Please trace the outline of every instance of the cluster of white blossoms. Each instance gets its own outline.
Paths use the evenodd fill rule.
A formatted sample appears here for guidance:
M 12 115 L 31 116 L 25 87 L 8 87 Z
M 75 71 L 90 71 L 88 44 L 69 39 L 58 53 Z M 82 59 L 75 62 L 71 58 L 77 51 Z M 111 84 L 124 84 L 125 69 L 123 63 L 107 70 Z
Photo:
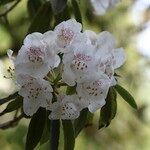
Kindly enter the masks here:
M 27 115 L 31 116 L 37 111 L 39 107 L 43 107 L 51 111 L 49 118 L 52 119 L 75 119 L 80 115 L 80 111 L 85 108 L 88 108 L 90 112 L 94 112 L 98 109 L 105 105 L 105 101 L 108 91 L 110 87 L 116 84 L 116 79 L 114 75 L 114 70 L 122 65 L 125 61 L 125 57 L 124 50 L 121 48 L 115 49 L 116 42 L 113 36 L 109 32 L 105 31 L 97 34 L 89 30 L 82 32 L 82 25 L 74 19 L 69 19 L 71 20 L 64 21 L 55 27 L 54 31 L 49 31 L 43 34 L 37 32 L 27 35 L 21 48 L 16 58 L 12 56 L 13 51 L 9 50 L 8 55 L 14 63 L 16 78 L 18 85 L 19 83 L 20 89 L 19 94 L 24 98 L 23 103 L 23 109 L 26 114 Z M 72 95 L 67 95 L 65 91 L 65 87 L 70 87 L 70 86 L 75 88 L 76 92 Z M 60 80 L 56 82 L 56 69 L 60 76 L 61 76 Z M 63 87 L 60 91 L 60 87 L 63 83 Z
M 90 0 L 91 2 L 91 4 L 94 10 L 94 13 L 97 15 L 101 15 L 105 14 L 108 9 L 113 7 L 121 0 Z

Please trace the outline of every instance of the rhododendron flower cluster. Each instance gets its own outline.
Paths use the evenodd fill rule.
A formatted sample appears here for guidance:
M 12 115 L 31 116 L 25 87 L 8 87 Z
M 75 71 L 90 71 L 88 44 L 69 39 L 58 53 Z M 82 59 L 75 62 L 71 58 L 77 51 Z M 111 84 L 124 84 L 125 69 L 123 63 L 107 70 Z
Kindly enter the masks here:
M 71 20 L 64 21 L 55 27 L 54 31 L 49 31 L 43 34 L 37 32 L 27 35 L 21 48 L 16 58 L 12 56 L 13 52 L 9 49 L 8 55 L 14 64 L 17 84 L 19 85 L 20 89 L 19 93 L 23 98 L 23 109 L 26 115 L 32 116 L 38 109 L 40 106 L 50 111 L 49 119 L 76 119 L 80 115 L 80 111 L 85 108 L 88 108 L 90 112 L 94 112 L 104 106 L 106 97 L 111 86 L 115 85 L 117 81 L 114 75 L 114 70 L 120 67 L 125 62 L 125 56 L 123 48 L 116 48 L 116 42 L 114 37 L 109 32 L 105 31 L 97 34 L 89 30 L 82 32 L 82 25 L 74 19 L 69 19 Z M 66 91 L 69 87 L 75 90 L 72 94 L 68 94 Z

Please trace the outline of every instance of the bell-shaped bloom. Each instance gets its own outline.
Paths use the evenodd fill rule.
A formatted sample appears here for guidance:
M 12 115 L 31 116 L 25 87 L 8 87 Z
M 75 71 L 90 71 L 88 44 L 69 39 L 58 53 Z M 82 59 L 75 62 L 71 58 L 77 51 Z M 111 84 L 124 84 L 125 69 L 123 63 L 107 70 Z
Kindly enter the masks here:
M 70 49 L 71 49 L 69 53 L 63 55 L 64 70 L 62 76 L 62 80 L 66 83 L 71 86 L 75 85 L 76 82 L 81 82 L 86 76 L 90 76 L 95 70 L 94 71 L 95 67 L 96 69 L 95 64 L 94 49 L 92 45 L 88 44 L 84 43 L 86 44 L 81 44 L 77 45 L 77 44 L 71 47 Z
M 81 34 L 82 27 L 83 26 L 74 19 L 70 19 L 66 21 L 64 21 L 62 22 L 55 27 L 54 32 L 55 33 L 56 51 L 58 51 L 62 53 L 64 53 L 68 52 L 68 47 L 73 44 L 75 43 L 79 43 L 87 40 L 86 39 L 86 38 L 82 32 Z
M 51 105 L 52 98 L 52 94 L 53 90 L 49 82 L 44 80 L 45 79 L 37 78 L 27 75 L 21 74 L 17 76 L 17 83 L 19 84 L 20 88 L 19 94 L 23 97 L 23 109 L 26 115 L 31 116 L 37 111 L 39 107 L 43 107 L 46 108 L 50 105 Z
M 19 52 L 15 60 L 14 61 L 16 75 L 23 74 L 28 74 L 35 77 L 42 77 L 42 78 L 46 76 L 50 69 L 55 67 L 58 66 L 59 62 L 60 62 L 60 58 L 54 53 L 52 48 L 51 48 L 45 43 L 43 39 L 44 39 L 43 34 L 39 33 L 35 32 L 37 33 L 34 33 L 27 35 L 24 41 L 24 44 L 19 51 Z
M 94 10 L 94 13 L 97 15 L 104 15 L 108 9 L 115 6 L 119 1 L 120 0 L 91 0 L 91 4 Z
M 117 48 L 116 50 L 116 41 L 113 35 L 106 31 L 99 33 L 101 34 L 96 34 L 92 31 L 88 31 L 88 30 L 84 32 L 88 38 L 89 39 L 88 43 L 91 43 L 94 47 L 95 51 L 94 49 L 95 57 L 95 61 L 97 61 L 97 66 L 99 71 L 104 73 L 108 76 L 112 83 L 111 85 L 115 85 L 116 83 L 114 76 L 114 70 L 120 67 L 125 61 L 125 56 L 124 49 L 122 48 Z
M 78 118 L 80 113 L 79 100 L 77 96 L 77 95 L 60 95 L 57 97 L 57 101 L 52 104 L 49 109 L 51 110 L 51 115 L 50 113 L 49 119 L 55 120 L 58 119 L 74 119 Z
M 108 77 L 106 76 L 108 75 L 97 73 L 98 74 L 93 74 L 86 79 L 85 80 L 85 81 L 81 83 L 77 83 L 77 93 L 80 98 L 84 100 L 86 105 L 87 105 L 87 102 L 88 104 L 87 108 L 88 106 L 89 111 L 94 112 L 98 109 L 102 107 L 105 103 L 105 99 L 107 95 L 110 85 L 110 81 Z

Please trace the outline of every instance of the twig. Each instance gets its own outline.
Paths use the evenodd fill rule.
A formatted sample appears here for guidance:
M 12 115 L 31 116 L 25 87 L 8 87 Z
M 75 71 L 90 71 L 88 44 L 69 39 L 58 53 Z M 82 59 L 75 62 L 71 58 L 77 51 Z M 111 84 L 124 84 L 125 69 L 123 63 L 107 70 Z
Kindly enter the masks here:
M 17 0 L 11 7 L 4 12 L 0 14 L 0 17 L 6 16 L 10 11 L 16 7 L 16 5 L 22 0 Z
M 18 122 L 22 119 L 24 115 L 22 113 L 20 116 L 16 117 L 12 120 L 9 121 L 2 124 L 0 124 L 0 129 L 7 129 L 11 127 L 15 127 L 13 126 L 17 125 Z

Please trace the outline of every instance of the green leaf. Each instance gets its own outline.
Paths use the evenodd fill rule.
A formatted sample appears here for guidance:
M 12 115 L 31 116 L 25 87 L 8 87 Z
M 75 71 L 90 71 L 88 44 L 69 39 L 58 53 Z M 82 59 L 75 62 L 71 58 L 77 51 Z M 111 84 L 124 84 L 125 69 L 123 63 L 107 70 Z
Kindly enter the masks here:
M 53 0 L 51 1 L 52 5 L 52 9 L 55 15 L 56 14 L 61 13 L 65 8 L 67 4 L 67 0 Z
M 35 15 L 41 6 L 45 1 L 46 0 L 28 0 L 27 5 L 27 7 L 29 15 L 31 18 L 32 19 Z
M 86 109 L 84 109 L 80 112 L 80 116 L 74 121 L 74 127 L 75 133 L 75 137 L 79 136 L 78 135 L 85 126 L 87 119 L 88 111 L 87 107 Z
M 74 13 L 76 20 L 82 24 L 82 18 L 81 13 L 78 2 L 77 0 L 72 0 L 71 3 L 72 1 L 72 5 L 74 12 Z
M 27 135 L 26 142 L 26 148 L 24 149 L 29 150 L 33 150 L 39 142 L 42 136 L 42 135 L 44 128 L 46 117 L 46 110 L 43 108 L 39 108 L 38 110 L 33 116 L 30 122 Z
M 0 0 L 0 5 L 4 5 L 11 2 L 15 1 L 17 0 Z
M 55 84 L 59 83 L 57 82 L 60 81 L 62 77 L 61 78 L 61 73 L 58 73 L 58 74 L 54 80 L 53 83 Z
M 60 23 L 65 20 L 67 20 L 71 18 L 71 13 L 67 4 L 63 11 L 55 15 L 55 19 L 54 26 L 58 25 Z M 61 57 L 60 56 L 60 58 L 61 58 Z
M 106 99 L 106 104 L 101 108 L 99 122 L 99 129 L 103 128 L 101 127 L 105 127 L 109 126 L 110 123 L 113 118 L 115 117 L 117 109 L 117 104 L 116 100 L 117 96 L 116 91 L 112 88 L 110 88 Z
M 131 106 L 135 109 L 137 109 L 137 105 L 134 99 L 130 93 L 122 87 L 119 85 L 118 85 L 114 86 L 114 87 L 121 97 Z
M 85 127 L 88 127 L 93 125 L 93 120 L 94 114 L 90 112 L 88 112 L 87 118 L 86 122 Z
M 49 1 L 47 2 L 46 2 L 42 5 L 33 19 L 33 21 L 32 21 L 30 26 L 28 30 L 28 33 L 36 32 L 40 32 L 44 33 L 46 31 L 50 29 L 50 22 L 52 18 L 52 14 L 51 5 Z
M 121 77 L 119 74 L 115 73 L 114 72 L 114 76 L 119 77 Z
M 74 150 L 75 142 L 75 138 L 73 125 L 71 121 L 72 120 L 62 120 L 63 129 L 64 135 L 64 150 Z
M 5 114 L 16 110 L 22 106 L 23 104 L 22 105 L 23 101 L 21 100 L 23 100 L 21 96 L 17 97 L 14 101 L 12 101 L 7 105 L 6 109 L 3 109 L 5 110 L 1 112 L 0 115 L 1 116 Z
M 1 99 L 0 100 L 0 105 L 1 105 L 9 101 L 14 99 L 18 96 L 18 92 L 14 92 L 16 93 L 12 94 L 5 98 Z
M 76 93 L 76 86 L 68 86 L 66 92 L 67 95 L 72 95 Z
M 50 134 L 51 132 L 50 141 L 50 149 L 53 150 L 58 150 L 59 142 L 60 128 L 60 120 L 51 120 L 51 127 Z
M 45 123 L 44 130 L 42 136 L 40 140 L 40 145 L 41 145 L 47 142 L 50 138 L 50 132 L 51 122 L 49 118 L 48 119 L 48 114 L 45 121 Z

